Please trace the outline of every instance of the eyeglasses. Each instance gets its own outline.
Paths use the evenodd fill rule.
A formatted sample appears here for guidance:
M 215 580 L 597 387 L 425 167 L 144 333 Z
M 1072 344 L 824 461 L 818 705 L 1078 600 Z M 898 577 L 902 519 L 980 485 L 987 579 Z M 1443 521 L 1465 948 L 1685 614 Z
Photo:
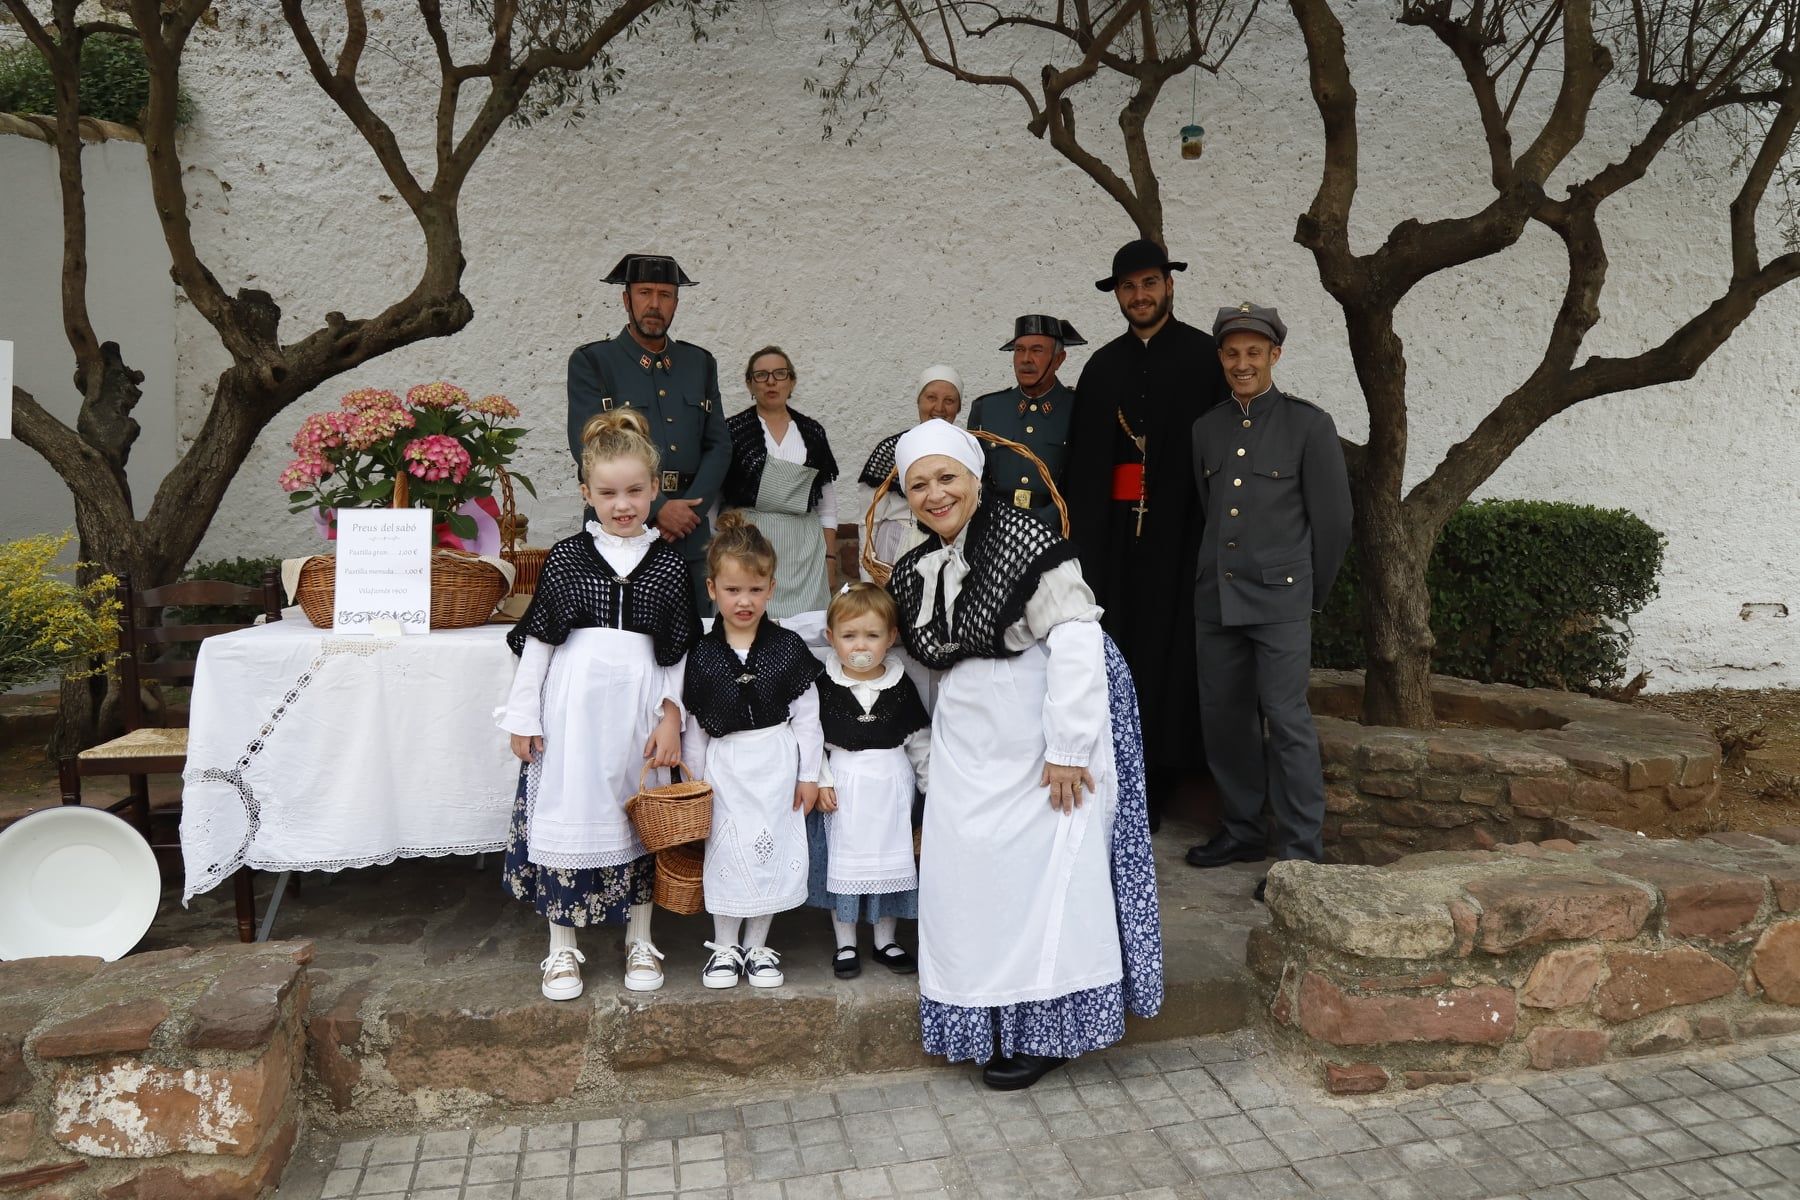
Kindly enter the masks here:
M 754 382 L 758 383 L 791 381 L 797 377 L 792 369 L 775 369 L 773 370 L 759 370 L 750 373 L 750 379 Z

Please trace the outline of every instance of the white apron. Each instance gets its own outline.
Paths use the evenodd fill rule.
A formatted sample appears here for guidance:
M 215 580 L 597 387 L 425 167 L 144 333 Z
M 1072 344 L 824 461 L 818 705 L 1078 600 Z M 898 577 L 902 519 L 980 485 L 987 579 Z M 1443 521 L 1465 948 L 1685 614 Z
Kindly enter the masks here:
M 837 895 L 887 894 L 912 890 L 919 885 L 912 845 L 911 813 L 915 788 L 915 772 L 904 746 L 891 748 L 860 750 L 827 749 L 839 808 L 823 816 L 828 851 L 826 890 Z
M 735 733 L 709 740 L 703 772 L 714 793 L 711 833 L 706 843 L 703 879 L 705 907 L 711 915 L 749 917 L 782 912 L 804 903 L 807 895 L 809 856 L 804 816 L 792 806 L 799 767 L 799 747 L 787 721 L 768 728 Z
M 644 762 L 643 749 L 654 727 L 653 711 L 661 703 L 662 674 L 654 660 L 653 640 L 647 635 L 617 629 L 575 628 L 552 655 L 542 692 L 545 751 L 527 772 L 527 849 L 530 862 L 553 868 L 592 868 L 624 864 L 646 853 L 624 810 L 624 803 L 636 792 Z M 668 773 L 654 770 L 645 784 L 664 783 Z M 594 687 L 594 679 L 605 679 L 605 687 Z
M 1040 779 L 1046 755 L 1042 720 L 1048 655 L 1042 643 L 1035 643 L 1014 659 L 965 659 L 939 677 L 932 729 L 932 756 L 921 853 L 919 903 L 921 994 L 932 1001 L 964 1007 L 993 1007 L 1052 998 L 1121 981 L 1123 969 L 1110 871 L 1110 839 L 1117 798 L 1110 727 L 1100 732 L 1089 767 L 1098 787 L 1072 815 L 1056 812 Z

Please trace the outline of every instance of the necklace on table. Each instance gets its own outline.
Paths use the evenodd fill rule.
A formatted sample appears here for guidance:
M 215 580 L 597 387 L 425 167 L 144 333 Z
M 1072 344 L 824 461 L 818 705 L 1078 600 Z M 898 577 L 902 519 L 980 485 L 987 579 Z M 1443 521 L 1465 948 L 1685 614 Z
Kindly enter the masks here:
M 1136 503 L 1131 511 L 1136 515 L 1134 537 L 1141 538 L 1143 518 L 1147 513 L 1147 437 L 1134 432 L 1121 408 L 1114 408 L 1118 423 L 1139 452 L 1141 461 L 1133 472 L 1128 464 L 1115 467 L 1113 499 L 1131 499 L 1129 474 L 1136 474 Z M 1122 484 L 1128 494 L 1120 495 Z

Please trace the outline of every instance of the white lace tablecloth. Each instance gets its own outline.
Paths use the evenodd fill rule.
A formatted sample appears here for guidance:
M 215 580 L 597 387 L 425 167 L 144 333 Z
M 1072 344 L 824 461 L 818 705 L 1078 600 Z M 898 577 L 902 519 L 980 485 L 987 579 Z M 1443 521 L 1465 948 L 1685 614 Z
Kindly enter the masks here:
M 504 848 L 519 767 L 492 715 L 505 701 L 517 661 L 505 644 L 506 625 L 387 638 L 339 636 L 312 626 L 295 607 L 277 622 L 207 639 L 201 645 L 192 697 L 180 833 L 186 873 L 184 900 L 217 886 L 243 865 L 266 870 L 333 870 L 392 862 L 395 858 L 476 853 Z

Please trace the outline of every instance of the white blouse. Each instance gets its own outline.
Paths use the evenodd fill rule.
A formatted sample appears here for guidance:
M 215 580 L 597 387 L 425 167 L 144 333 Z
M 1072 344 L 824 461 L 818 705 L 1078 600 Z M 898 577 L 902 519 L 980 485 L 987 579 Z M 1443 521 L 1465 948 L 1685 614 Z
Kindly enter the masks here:
M 508 733 L 524 736 L 541 736 L 543 731 L 541 704 L 542 690 L 556 647 L 527 634 L 506 706 L 495 714 L 500 728 Z M 630 537 L 621 537 L 608 532 L 597 522 L 589 521 L 584 528 L 593 538 L 596 549 L 617 575 L 623 577 L 635 569 L 661 534 L 650 528 Z M 671 667 L 657 667 L 661 677 L 661 697 L 650 714 L 652 722 L 661 719 L 663 700 L 674 704 L 680 718 L 685 720 L 682 698 L 685 673 L 685 658 Z
M 883 662 L 883 675 L 871 680 L 859 680 L 848 677 L 835 651 L 827 649 L 824 663 L 829 679 L 847 688 L 866 714 L 872 711 L 881 693 L 896 685 L 906 675 L 898 659 L 888 658 Z M 922 792 L 927 789 L 930 748 L 930 729 L 929 724 L 911 734 L 902 745 L 913 768 L 918 788 Z M 819 782 L 821 787 L 833 786 L 828 754 L 822 767 Z
M 759 410 L 758 419 L 762 428 L 766 451 L 770 456 L 795 465 L 805 465 L 806 447 L 796 424 L 790 419 L 785 440 L 777 441 Z M 838 523 L 835 484 L 825 482 L 819 499 L 818 512 L 822 527 L 827 530 L 835 531 Z

